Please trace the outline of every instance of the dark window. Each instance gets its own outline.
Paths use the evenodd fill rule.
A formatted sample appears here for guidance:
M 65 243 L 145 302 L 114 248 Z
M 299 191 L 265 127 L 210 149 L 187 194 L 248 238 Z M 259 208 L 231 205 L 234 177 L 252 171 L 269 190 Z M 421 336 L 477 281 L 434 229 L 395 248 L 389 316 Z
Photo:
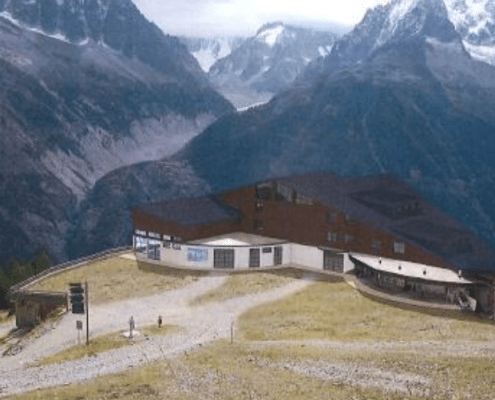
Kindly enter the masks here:
M 252 248 L 254 249 L 250 249 L 249 262 L 249 267 L 254 268 L 260 267 L 260 249 L 258 248 Z
M 233 269 L 234 267 L 234 258 L 235 254 L 234 249 L 214 249 L 214 268 L 225 269 Z
M 325 270 L 329 270 L 337 272 L 343 272 L 343 255 L 341 254 L 337 254 L 327 250 L 324 251 L 323 269 Z
M 274 247 L 274 265 L 281 265 L 282 263 L 283 248 L 279 246 L 280 247 Z
M 338 234 L 334 232 L 328 232 L 327 235 L 327 241 L 331 243 L 332 242 L 336 242 L 338 239 Z
M 255 211 L 258 212 L 262 211 L 263 207 L 264 207 L 264 203 L 263 200 L 256 200 L 255 205 Z
M 337 218 L 337 214 L 334 212 L 329 212 L 331 211 L 327 212 L 327 222 L 329 223 L 333 223 L 335 222 Z
M 382 245 L 380 241 L 376 240 L 373 240 L 372 245 L 373 250 L 375 254 L 378 254 L 380 252 L 381 248 Z
M 405 253 L 405 243 L 403 242 L 395 241 L 393 245 L 393 249 L 394 253 L 403 254 Z
M 253 228 L 256 230 L 262 230 L 264 229 L 263 224 L 263 222 L 261 220 L 255 219 L 253 223 Z
M 270 247 L 264 247 L 262 251 L 264 252 L 262 253 L 270 253 L 272 252 L 272 248 Z
M 348 244 L 354 241 L 354 236 L 351 234 L 345 234 L 344 237 L 344 241 L 347 245 Z

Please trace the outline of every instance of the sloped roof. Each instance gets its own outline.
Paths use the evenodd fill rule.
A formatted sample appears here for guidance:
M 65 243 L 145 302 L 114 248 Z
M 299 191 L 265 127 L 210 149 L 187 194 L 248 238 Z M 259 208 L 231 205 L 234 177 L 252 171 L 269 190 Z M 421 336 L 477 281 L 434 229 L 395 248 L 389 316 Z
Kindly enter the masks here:
M 195 198 L 188 198 L 171 201 L 146 204 L 135 208 L 143 213 L 168 222 L 173 222 L 179 225 L 185 226 L 202 225 L 228 220 L 235 221 L 241 217 L 240 213 L 234 208 L 225 204 L 213 196 Z

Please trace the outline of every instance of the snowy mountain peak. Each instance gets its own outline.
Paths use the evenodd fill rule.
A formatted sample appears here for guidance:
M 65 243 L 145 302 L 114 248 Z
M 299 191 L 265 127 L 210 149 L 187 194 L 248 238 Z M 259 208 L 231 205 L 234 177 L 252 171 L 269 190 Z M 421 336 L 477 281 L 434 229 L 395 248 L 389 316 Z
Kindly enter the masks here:
M 267 24 L 261 27 L 258 31 L 256 35 L 256 39 L 266 44 L 270 47 L 273 47 L 277 41 L 283 33 L 285 28 L 282 22 L 273 23 Z
M 419 35 L 423 35 L 436 38 L 442 41 L 451 41 L 456 39 L 454 28 L 451 24 L 448 18 L 448 12 L 442 0 L 393 0 L 390 4 L 390 8 L 389 13 L 375 47 L 378 47 L 390 41 L 402 40 L 408 37 Z

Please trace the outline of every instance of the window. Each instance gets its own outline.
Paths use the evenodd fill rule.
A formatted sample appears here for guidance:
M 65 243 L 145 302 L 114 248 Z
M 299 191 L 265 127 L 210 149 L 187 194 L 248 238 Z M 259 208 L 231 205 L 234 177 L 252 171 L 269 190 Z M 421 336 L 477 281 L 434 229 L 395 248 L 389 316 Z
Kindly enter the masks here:
M 149 231 L 151 232 L 148 232 L 148 236 L 151 238 L 157 239 L 161 239 L 161 235 L 159 233 L 153 232 Z
M 348 244 L 354 241 L 354 236 L 351 234 L 345 234 L 344 236 L 344 240 L 345 244 Z
M 136 229 L 135 232 L 136 235 L 146 237 L 147 235 L 146 231 Z
M 382 246 L 381 242 L 377 240 L 373 240 L 372 245 L 373 250 L 375 254 L 378 254 L 380 251 Z
M 331 243 L 332 242 L 336 242 L 338 239 L 338 234 L 334 232 L 328 232 L 327 235 L 327 241 Z
M 256 230 L 262 230 L 264 229 L 263 222 L 261 220 L 255 219 L 253 223 L 253 228 Z
M 282 263 L 283 252 L 283 248 L 280 246 L 276 247 L 274 247 L 274 265 L 281 265 Z
M 272 253 L 272 248 L 270 247 L 266 247 L 264 248 L 263 248 L 262 252 L 265 253 Z
M 393 245 L 393 249 L 394 253 L 403 254 L 405 253 L 405 242 L 395 241 Z
M 356 222 L 357 221 L 353 219 L 349 214 L 345 214 L 345 221 L 347 224 L 351 224 Z
M 160 260 L 160 248 L 161 242 L 157 240 L 150 239 L 148 243 L 148 253 L 147 255 L 149 259 L 158 260 Z
M 188 261 L 197 262 L 203 262 L 208 260 L 208 251 L 205 249 L 192 248 L 188 248 Z
M 135 236 L 134 239 L 134 247 L 136 251 L 136 252 L 145 253 L 146 253 L 147 249 L 148 239 L 143 238 L 138 236 Z
M 235 257 L 234 249 L 214 249 L 214 268 L 225 269 L 233 269 L 234 267 L 234 255 Z
M 263 207 L 264 207 L 264 203 L 263 200 L 256 200 L 255 205 L 255 211 L 258 212 L 262 211 Z
M 329 212 L 331 211 L 327 212 L 327 222 L 329 223 L 333 223 L 335 222 L 337 218 L 337 214 L 334 212 Z
M 252 268 L 256 268 L 260 267 L 260 249 L 258 248 L 251 248 L 249 252 L 249 267 Z
M 343 272 L 343 266 L 344 262 L 343 255 L 341 254 L 337 254 L 327 250 L 325 250 L 323 256 L 324 256 L 323 263 L 323 269 L 325 270 L 329 270 L 337 272 Z

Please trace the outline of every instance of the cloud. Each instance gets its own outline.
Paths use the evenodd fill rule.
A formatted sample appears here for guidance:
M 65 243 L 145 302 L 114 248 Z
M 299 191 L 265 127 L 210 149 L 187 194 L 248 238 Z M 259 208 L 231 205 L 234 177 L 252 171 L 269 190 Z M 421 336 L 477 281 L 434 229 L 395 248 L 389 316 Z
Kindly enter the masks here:
M 323 2 L 319 0 L 203 0 L 135 0 L 136 4 L 141 11 L 167 33 L 192 36 L 197 35 L 237 34 L 252 35 L 263 23 L 275 21 L 298 22 L 310 25 L 350 27 L 356 24 L 362 17 L 367 9 L 388 0 L 328 0 Z

